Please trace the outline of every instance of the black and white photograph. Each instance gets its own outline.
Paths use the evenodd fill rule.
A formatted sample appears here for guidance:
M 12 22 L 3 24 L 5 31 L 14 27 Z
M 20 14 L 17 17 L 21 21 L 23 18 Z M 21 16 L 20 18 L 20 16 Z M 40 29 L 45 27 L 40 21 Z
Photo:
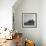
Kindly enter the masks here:
M 34 28 L 32 27 L 37 27 L 37 13 L 23 13 L 22 16 L 22 26 L 25 27 L 29 27 Z

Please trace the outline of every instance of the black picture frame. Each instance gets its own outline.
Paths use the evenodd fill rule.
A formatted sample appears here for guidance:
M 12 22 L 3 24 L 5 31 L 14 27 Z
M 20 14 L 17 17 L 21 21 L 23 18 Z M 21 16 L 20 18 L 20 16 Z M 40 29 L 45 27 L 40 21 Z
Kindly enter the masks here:
M 22 27 L 25 28 L 37 28 L 37 13 L 22 13 Z

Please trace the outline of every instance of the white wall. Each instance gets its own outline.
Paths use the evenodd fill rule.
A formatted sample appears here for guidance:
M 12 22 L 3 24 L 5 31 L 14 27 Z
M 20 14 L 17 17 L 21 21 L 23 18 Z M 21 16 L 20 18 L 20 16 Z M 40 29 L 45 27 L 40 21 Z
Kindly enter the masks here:
M 41 38 L 42 42 L 42 46 L 46 46 L 46 0 L 42 0 L 41 3 L 41 37 L 42 39 Z
M 14 20 L 15 18 L 15 30 L 19 31 L 17 32 L 21 32 L 25 35 L 22 35 L 26 38 L 27 37 L 29 39 L 31 39 L 35 41 L 36 46 L 46 46 L 46 0 L 21 0 L 23 1 L 19 0 L 22 2 L 20 3 L 18 3 L 14 4 L 13 8 L 13 12 L 15 17 Z M 22 13 L 37 13 L 37 28 L 22 28 Z M 18 0 L 18 2 L 19 2 L 19 1 Z
M 10 29 L 12 28 L 12 7 L 16 1 L 17 0 L 0 0 L 0 27 L 6 27 Z
M 18 2 L 15 6 L 14 4 L 13 10 L 14 14 L 15 18 L 14 16 L 15 22 L 15 29 L 19 31 L 17 32 L 22 32 L 23 34 L 24 39 L 25 38 L 28 37 L 26 38 L 31 39 L 35 41 L 36 46 L 41 46 L 41 32 L 40 34 L 41 30 L 41 1 L 39 0 L 22 0 L 22 1 L 19 5 Z M 22 13 L 37 13 L 37 28 L 23 28 L 22 25 Z M 17 4 L 17 8 L 16 6 Z

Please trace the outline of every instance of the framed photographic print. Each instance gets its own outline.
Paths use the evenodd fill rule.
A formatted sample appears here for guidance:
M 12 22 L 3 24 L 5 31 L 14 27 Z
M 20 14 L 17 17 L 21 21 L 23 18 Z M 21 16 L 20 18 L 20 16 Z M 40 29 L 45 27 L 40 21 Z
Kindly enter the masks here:
M 37 26 L 37 13 L 22 13 L 22 27 L 24 27 L 28 28 L 28 27 L 32 28 L 36 28 Z

